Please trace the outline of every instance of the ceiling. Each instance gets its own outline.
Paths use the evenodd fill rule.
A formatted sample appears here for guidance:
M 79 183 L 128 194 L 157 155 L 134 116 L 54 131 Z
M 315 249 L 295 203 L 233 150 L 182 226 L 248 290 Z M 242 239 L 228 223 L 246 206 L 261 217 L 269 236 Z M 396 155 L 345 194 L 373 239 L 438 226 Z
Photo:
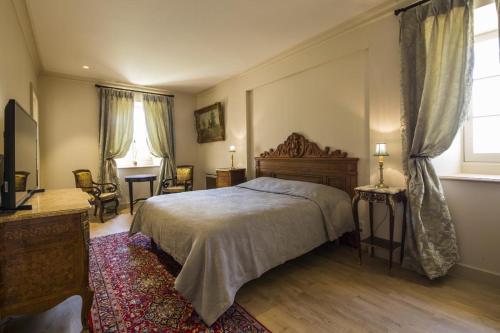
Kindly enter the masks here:
M 110 81 L 165 88 L 193 93 L 201 91 L 229 77 L 240 73 L 304 41 L 384 2 L 384 0 L 131 0 L 26 0 L 43 71 Z M 84 65 L 90 66 L 86 71 Z

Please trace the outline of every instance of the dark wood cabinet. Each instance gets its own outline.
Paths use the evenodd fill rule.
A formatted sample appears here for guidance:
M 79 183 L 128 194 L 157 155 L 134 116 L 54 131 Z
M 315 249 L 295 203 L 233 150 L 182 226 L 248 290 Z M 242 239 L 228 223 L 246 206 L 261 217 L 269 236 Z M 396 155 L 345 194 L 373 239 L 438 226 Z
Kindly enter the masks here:
M 229 168 L 225 169 L 216 169 L 216 187 L 218 188 L 234 186 L 242 183 L 246 181 L 246 169 L 242 168 Z

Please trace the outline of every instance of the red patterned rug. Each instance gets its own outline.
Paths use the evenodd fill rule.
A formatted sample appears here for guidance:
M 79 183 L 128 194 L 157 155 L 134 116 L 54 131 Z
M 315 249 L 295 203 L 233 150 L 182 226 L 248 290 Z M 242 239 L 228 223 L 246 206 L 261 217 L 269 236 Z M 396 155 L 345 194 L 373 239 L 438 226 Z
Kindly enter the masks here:
M 210 327 L 207 327 L 192 308 L 191 304 L 180 295 L 174 288 L 175 277 L 182 268 L 174 260 L 162 251 L 152 252 L 149 238 L 139 234 L 129 238 L 127 233 L 121 233 L 92 239 L 90 243 L 90 283 L 95 293 L 91 314 L 90 322 L 91 332 L 97 333 L 148 332 L 270 332 L 267 329 L 236 303 Z

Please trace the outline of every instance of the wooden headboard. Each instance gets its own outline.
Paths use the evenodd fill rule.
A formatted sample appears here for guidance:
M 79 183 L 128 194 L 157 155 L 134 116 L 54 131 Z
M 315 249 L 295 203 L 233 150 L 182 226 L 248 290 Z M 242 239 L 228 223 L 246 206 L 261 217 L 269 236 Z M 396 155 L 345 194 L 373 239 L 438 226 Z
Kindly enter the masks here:
M 347 157 L 347 153 L 337 150 L 330 152 L 329 146 L 322 149 L 315 143 L 308 140 L 302 135 L 293 132 L 286 140 L 275 149 L 271 149 L 261 154 L 260 157 L 255 157 L 256 167 L 256 177 L 260 177 L 265 176 L 283 179 L 304 181 L 318 183 L 338 188 L 354 196 L 354 189 L 357 185 L 357 168 L 358 158 L 353 158 Z

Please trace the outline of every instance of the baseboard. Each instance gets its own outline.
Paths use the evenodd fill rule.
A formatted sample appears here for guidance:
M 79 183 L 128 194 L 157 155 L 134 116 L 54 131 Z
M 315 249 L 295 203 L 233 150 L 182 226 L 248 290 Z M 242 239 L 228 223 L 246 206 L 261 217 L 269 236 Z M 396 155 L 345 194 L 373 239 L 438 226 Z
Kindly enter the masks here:
M 495 287 L 500 289 L 500 274 L 475 267 L 460 263 L 456 264 L 448 273 L 452 276 L 464 278 L 483 284 L 487 284 Z
M 125 209 L 129 209 L 130 205 L 129 202 L 122 202 L 124 203 L 120 203 L 118 207 L 119 212 L 120 211 Z
M 500 288 L 500 274 L 472 266 L 460 263 L 458 263 L 447 273 L 451 276 L 467 279 L 481 284 L 486 284 L 496 288 Z M 375 257 L 388 261 L 388 255 L 387 251 L 379 251 L 381 250 L 375 252 Z M 393 258 L 393 264 L 399 264 L 399 249 L 395 251 Z M 368 255 L 368 248 L 364 246 L 363 251 L 363 255 Z
M 120 203 L 118 207 L 118 212 L 120 213 L 124 213 L 121 211 L 125 211 L 128 213 L 130 208 L 129 208 L 130 206 L 128 202 L 126 203 Z M 92 205 L 92 207 L 88 209 L 88 212 L 89 216 L 93 216 L 94 214 L 94 208 Z M 114 213 L 114 206 L 109 206 L 109 210 L 111 211 L 105 211 L 105 216 L 109 215 L 112 210 Z M 136 208 L 140 207 L 138 206 L 134 206 L 134 210 L 135 212 Z

